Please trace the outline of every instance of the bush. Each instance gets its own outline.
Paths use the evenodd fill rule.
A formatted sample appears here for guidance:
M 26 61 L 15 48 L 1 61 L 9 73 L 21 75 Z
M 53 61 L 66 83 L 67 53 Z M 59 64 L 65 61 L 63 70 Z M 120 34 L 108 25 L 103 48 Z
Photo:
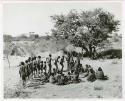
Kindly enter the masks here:
M 120 58 L 118 59 L 122 58 L 122 50 L 120 49 L 108 49 L 110 50 L 103 51 L 98 54 L 98 58 L 107 58 L 107 59 Z
M 64 47 L 64 49 L 62 49 L 63 53 L 67 55 L 70 54 L 74 55 L 73 56 L 73 57 L 77 57 L 78 56 L 83 57 L 83 54 L 75 51 L 70 51 L 72 52 L 67 51 Z

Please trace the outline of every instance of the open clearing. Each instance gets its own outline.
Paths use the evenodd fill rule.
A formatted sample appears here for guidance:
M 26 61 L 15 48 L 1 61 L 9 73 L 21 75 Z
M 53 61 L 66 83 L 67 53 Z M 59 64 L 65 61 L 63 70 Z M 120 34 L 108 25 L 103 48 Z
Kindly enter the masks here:
M 24 89 L 20 86 L 21 82 L 20 78 L 19 77 L 18 70 L 19 68 L 17 66 L 20 61 L 25 60 L 26 57 L 22 57 L 12 56 L 10 58 L 11 66 L 9 69 L 7 61 L 8 60 L 4 59 L 4 97 L 7 98 L 121 98 L 122 96 L 122 60 L 120 59 L 99 60 L 91 60 L 87 58 L 84 58 L 81 62 L 84 68 L 85 64 L 89 64 L 95 69 L 96 69 L 100 66 L 101 66 L 106 76 L 107 75 L 109 78 L 109 80 L 101 81 L 97 80 L 94 82 L 90 82 L 86 81 L 86 78 L 81 78 L 82 80 L 82 82 L 76 84 L 72 84 L 61 86 L 56 85 L 48 83 L 47 83 L 43 85 L 37 85 L 32 87 L 28 87 L 25 89 Z

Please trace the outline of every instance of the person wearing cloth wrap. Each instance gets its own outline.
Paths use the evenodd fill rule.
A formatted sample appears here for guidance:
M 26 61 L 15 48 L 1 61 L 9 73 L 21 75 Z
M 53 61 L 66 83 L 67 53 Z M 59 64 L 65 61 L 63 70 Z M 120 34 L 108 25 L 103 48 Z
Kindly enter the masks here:
M 22 80 L 22 84 L 24 88 L 26 85 L 26 70 L 24 62 L 21 62 L 19 72 L 20 76 Z
M 60 56 L 59 56 L 55 59 L 54 64 L 56 67 L 56 71 L 58 71 L 58 64 Z
M 49 75 L 51 75 L 51 71 L 52 67 L 51 63 L 52 59 L 52 55 L 50 53 L 49 55 L 48 60 L 49 72 L 48 70 Z
M 60 63 L 60 64 L 62 67 L 61 72 L 63 72 L 64 64 L 63 65 L 64 61 L 64 56 L 62 56 Z

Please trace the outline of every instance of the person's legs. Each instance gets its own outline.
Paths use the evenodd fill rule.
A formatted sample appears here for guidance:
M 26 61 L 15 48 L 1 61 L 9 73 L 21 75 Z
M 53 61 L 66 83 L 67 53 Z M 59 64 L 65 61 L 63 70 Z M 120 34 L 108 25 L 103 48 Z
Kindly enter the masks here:
M 64 65 L 62 64 L 61 63 L 62 68 L 61 71 L 63 72 Z

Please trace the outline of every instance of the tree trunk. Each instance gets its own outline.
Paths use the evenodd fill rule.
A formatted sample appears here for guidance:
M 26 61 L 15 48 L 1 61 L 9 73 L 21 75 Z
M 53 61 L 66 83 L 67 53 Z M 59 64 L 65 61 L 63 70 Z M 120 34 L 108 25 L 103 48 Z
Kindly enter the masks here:
M 96 47 L 92 46 L 94 47 L 90 46 L 89 47 L 90 53 L 89 54 L 91 55 L 89 55 L 91 59 L 96 59 L 97 52 L 96 51 Z
M 85 50 L 87 56 L 92 59 L 95 59 L 97 54 L 96 49 L 96 47 L 92 47 L 92 45 L 87 46 L 89 47 L 84 46 L 83 45 L 82 50 Z

